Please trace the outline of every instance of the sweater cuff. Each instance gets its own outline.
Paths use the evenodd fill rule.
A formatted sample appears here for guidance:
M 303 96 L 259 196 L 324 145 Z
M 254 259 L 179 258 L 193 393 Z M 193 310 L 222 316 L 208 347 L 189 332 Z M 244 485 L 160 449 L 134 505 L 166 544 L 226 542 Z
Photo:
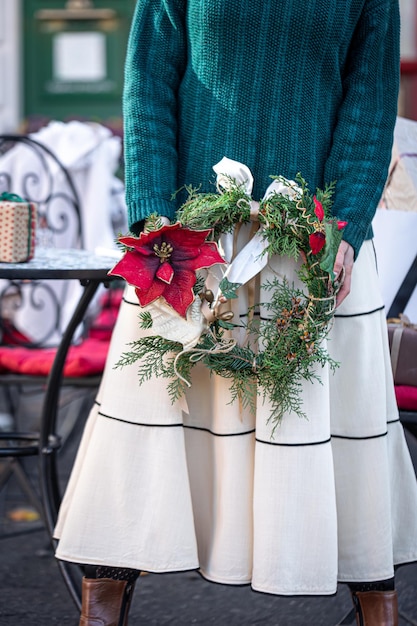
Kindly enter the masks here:
M 175 214 L 177 207 L 175 201 L 153 198 L 144 199 L 134 202 L 128 203 L 128 220 L 129 228 L 145 220 L 151 215 L 155 214 L 167 217 L 171 222 L 175 218 Z

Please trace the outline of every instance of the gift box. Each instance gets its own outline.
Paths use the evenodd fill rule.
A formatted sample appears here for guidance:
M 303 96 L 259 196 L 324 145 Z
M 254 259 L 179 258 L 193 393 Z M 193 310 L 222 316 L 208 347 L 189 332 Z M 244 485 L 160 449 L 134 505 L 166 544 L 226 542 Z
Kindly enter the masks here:
M 0 262 L 16 263 L 28 261 L 34 256 L 36 223 L 36 204 L 28 202 L 13 194 L 4 193 L 0 195 Z

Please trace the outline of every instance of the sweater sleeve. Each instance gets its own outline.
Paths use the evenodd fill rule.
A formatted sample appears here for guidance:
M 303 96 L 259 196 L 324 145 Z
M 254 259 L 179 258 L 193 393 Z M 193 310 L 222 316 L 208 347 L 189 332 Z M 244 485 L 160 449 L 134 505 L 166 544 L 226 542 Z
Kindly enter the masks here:
M 354 34 L 343 75 L 344 97 L 339 111 L 331 149 L 325 168 L 325 178 L 327 182 L 336 181 L 336 187 L 333 210 L 339 219 L 346 220 L 348 224 L 344 231 L 344 238 L 354 249 L 356 257 L 364 240 L 371 235 L 371 223 L 383 189 L 391 156 L 393 133 L 397 112 L 400 57 L 399 48 L 400 20 L 398 0 L 366 0 L 362 14 Z
M 171 218 L 176 210 L 171 196 L 177 189 L 177 92 L 185 66 L 186 47 L 185 24 L 185 0 L 137 0 L 126 53 L 123 102 L 125 179 L 129 226 L 143 220 L 153 212 Z

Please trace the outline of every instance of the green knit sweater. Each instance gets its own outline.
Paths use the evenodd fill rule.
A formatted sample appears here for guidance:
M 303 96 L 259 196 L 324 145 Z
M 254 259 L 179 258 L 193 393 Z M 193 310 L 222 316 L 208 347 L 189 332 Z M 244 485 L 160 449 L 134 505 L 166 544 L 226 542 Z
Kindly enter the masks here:
M 253 199 L 261 198 L 273 174 L 293 178 L 299 171 L 312 189 L 336 180 L 334 214 L 348 222 L 344 237 L 358 252 L 363 240 L 373 235 L 370 226 L 386 177 L 391 154 L 393 129 L 396 117 L 399 76 L 399 0 L 138 0 L 127 51 L 124 100 L 126 194 L 130 227 L 155 212 L 172 218 L 176 207 L 171 195 L 184 185 L 201 186 L 201 191 L 213 191 L 215 178 L 212 168 L 223 156 L 245 163 L 254 175 Z

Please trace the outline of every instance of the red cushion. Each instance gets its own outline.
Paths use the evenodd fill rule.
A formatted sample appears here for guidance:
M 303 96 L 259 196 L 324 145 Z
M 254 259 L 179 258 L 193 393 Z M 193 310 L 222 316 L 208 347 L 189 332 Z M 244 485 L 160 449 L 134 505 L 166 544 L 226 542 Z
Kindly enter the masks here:
M 417 410 L 417 387 L 413 386 L 409 386 L 395 385 L 395 391 L 398 408 L 404 410 L 413 411 Z
M 123 294 L 123 288 L 105 290 L 100 300 L 100 310 L 89 330 L 88 337 L 79 346 L 72 346 L 69 350 L 64 368 L 64 377 L 78 377 L 101 374 L 104 368 L 111 336 L 117 317 Z M 0 372 L 39 376 L 48 376 L 56 353 L 56 348 L 44 348 L 34 349 L 23 346 L 22 342 L 28 343 L 28 339 L 10 323 L 3 321 L 3 344 L 0 348 Z
M 0 371 L 37 376 L 45 376 L 49 374 L 56 352 L 56 348 L 44 348 L 34 349 L 18 346 L 11 347 L 1 346 L 0 351 Z M 82 344 L 70 347 L 64 368 L 64 377 L 77 377 L 101 374 L 104 368 L 110 342 L 87 338 Z

